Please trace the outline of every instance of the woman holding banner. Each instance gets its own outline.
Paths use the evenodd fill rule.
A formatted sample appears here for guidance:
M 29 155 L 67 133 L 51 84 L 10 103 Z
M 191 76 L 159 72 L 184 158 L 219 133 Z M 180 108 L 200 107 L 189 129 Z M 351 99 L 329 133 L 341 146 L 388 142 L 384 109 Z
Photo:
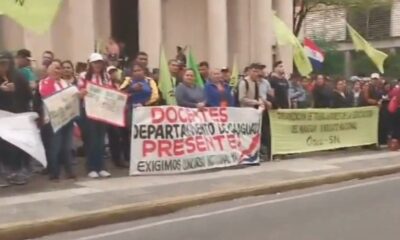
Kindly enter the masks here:
M 206 107 L 206 98 L 203 89 L 195 84 L 195 74 L 193 69 L 186 69 L 183 78 L 183 82 L 180 83 L 176 89 L 176 94 L 175 92 L 176 99 L 178 106 L 190 108 L 194 108 L 203 109 Z
M 112 175 L 105 170 L 104 157 L 105 146 L 106 124 L 89 118 L 86 114 L 84 104 L 82 104 L 81 113 L 81 118 L 79 122 L 83 135 L 84 147 L 85 145 L 87 160 L 87 167 L 89 172 L 88 176 L 91 178 L 108 177 Z M 88 71 L 81 74 L 78 83 L 78 85 L 83 95 L 86 95 L 86 87 L 88 83 L 104 86 L 111 87 L 111 82 L 106 71 L 106 66 L 102 55 L 98 53 L 92 53 L 89 58 L 89 63 L 90 63 Z
M 146 68 L 139 64 L 134 63 L 132 67 L 132 73 L 131 77 L 126 78 L 123 86 L 123 90 L 129 94 L 127 110 L 127 119 L 127 127 L 123 129 L 121 133 L 122 139 L 122 144 L 123 154 L 125 157 L 130 156 L 130 141 L 131 123 L 131 119 L 132 109 L 138 107 L 147 106 L 151 106 L 158 102 L 159 98 L 159 94 L 158 90 L 157 85 L 154 80 L 150 78 L 145 76 Z
M 48 114 L 44 111 L 42 122 L 44 124 L 41 130 L 49 167 L 49 176 L 50 180 L 58 180 L 60 176 L 60 170 L 61 164 L 63 164 L 68 178 L 76 178 L 75 174 L 73 173 L 71 164 L 72 156 L 71 150 L 73 142 L 73 125 L 72 121 L 63 126 L 62 128 L 54 132 Z M 60 60 L 53 60 L 49 66 L 47 71 L 48 77 L 40 81 L 38 92 L 42 100 L 58 92 L 71 86 L 71 84 L 61 78 L 62 65 Z

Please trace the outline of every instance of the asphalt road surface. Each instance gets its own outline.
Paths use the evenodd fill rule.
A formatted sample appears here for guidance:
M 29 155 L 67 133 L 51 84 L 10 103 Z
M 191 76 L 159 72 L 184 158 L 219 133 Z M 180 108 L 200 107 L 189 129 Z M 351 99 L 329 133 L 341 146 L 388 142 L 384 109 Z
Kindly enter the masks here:
M 63 233 L 43 238 L 40 240 L 254 240 L 375 240 L 400 240 L 400 175 L 391 175 L 386 177 L 360 181 L 355 181 L 274 195 L 243 199 L 198 207 L 159 217 L 106 226 L 75 232 Z

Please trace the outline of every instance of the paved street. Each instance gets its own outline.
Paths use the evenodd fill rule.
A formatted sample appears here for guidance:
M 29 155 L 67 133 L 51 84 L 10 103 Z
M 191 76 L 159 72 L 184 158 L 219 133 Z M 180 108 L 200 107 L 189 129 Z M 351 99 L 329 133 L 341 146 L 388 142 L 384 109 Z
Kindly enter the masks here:
M 93 239 L 122 240 L 175 240 L 179 239 L 192 240 L 241 240 L 245 239 L 286 240 L 392 240 L 400 239 L 400 208 L 398 202 L 400 198 L 400 175 L 391 175 L 384 177 L 361 181 L 355 181 L 274 195 L 244 199 L 199 207 L 164 216 L 126 223 L 99 227 L 83 231 L 66 233 L 44 238 L 40 240 L 89 240 Z

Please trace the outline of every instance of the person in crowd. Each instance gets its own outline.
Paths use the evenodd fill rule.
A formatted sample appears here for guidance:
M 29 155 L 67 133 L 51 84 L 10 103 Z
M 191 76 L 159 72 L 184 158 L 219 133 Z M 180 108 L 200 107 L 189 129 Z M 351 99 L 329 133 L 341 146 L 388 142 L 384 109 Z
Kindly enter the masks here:
M 150 106 L 157 102 L 159 97 L 158 93 L 158 89 L 154 80 L 145 76 L 145 69 L 142 65 L 138 64 L 133 64 L 132 71 L 132 75 L 131 79 L 130 84 L 126 90 L 130 95 L 130 101 L 129 105 L 134 106 L 132 107 Z M 156 94 L 152 93 L 155 92 Z
M 82 130 L 82 134 L 84 145 L 86 149 L 88 174 L 89 178 L 109 177 L 112 175 L 105 170 L 104 158 L 105 144 L 106 126 L 104 123 L 88 118 L 82 103 L 82 109 L 80 121 L 78 122 Z M 102 86 L 109 87 L 111 86 L 111 82 L 106 71 L 106 67 L 104 59 L 102 55 L 98 53 L 92 53 L 89 58 L 89 67 L 88 71 L 81 74 L 78 81 L 78 85 L 84 95 L 85 94 L 86 84 L 91 83 Z
M 314 108 L 327 108 L 331 107 L 332 90 L 330 86 L 326 83 L 326 79 L 325 76 L 320 74 L 321 75 L 317 75 L 313 92 Z
M 145 76 L 147 77 L 151 77 L 151 75 L 150 71 L 148 67 L 148 54 L 145 52 L 139 52 L 135 57 L 133 63 L 133 64 L 137 64 L 142 66 L 145 70 Z
M 32 69 L 31 64 L 32 59 L 30 51 L 26 49 L 22 49 L 17 51 L 16 58 L 16 64 L 18 68 L 18 70 L 21 74 L 29 83 L 29 84 L 33 90 L 36 86 L 37 77 L 36 75 Z
M 362 106 L 375 106 L 379 107 L 380 111 L 379 116 L 379 122 L 378 133 L 379 145 L 383 145 L 387 143 L 388 134 L 387 121 L 385 112 L 382 108 L 382 104 L 384 99 L 384 88 L 383 90 L 384 81 L 378 73 L 372 73 L 371 76 L 371 82 L 367 85 L 368 87 L 363 92 L 363 100 Z
M 78 84 L 77 77 L 75 73 L 73 63 L 69 60 L 64 60 L 61 65 L 62 69 L 62 73 L 61 76 L 63 80 L 67 82 L 71 85 L 76 85 Z
M 358 80 L 353 83 L 352 92 L 352 101 L 353 99 L 352 105 L 353 107 L 357 107 L 361 106 L 360 101 L 362 100 L 360 99 L 361 93 L 361 81 Z
M 209 80 L 209 63 L 205 61 L 203 61 L 199 63 L 199 70 L 202 80 L 204 84 Z
M 186 69 L 183 79 L 183 81 L 177 86 L 175 94 L 177 103 L 178 106 L 190 108 L 197 108 L 201 110 L 205 108 L 206 106 L 206 98 L 203 89 L 195 84 L 195 74 L 193 69 Z
M 42 59 L 41 66 L 37 69 L 37 73 L 38 79 L 43 79 L 47 77 L 47 69 L 51 62 L 54 60 L 55 56 L 53 52 L 48 50 L 45 50 L 42 55 Z
M 397 145 L 400 141 L 400 92 L 400 88 L 394 88 L 391 92 L 391 99 L 388 105 L 388 110 L 390 118 L 391 136 L 392 142 L 395 141 L 397 142 Z
M 182 79 L 180 75 L 180 69 L 178 60 L 174 59 L 172 59 L 168 61 L 169 70 L 171 75 L 171 79 L 173 86 L 177 86 L 181 81 L 182 83 Z
M 240 107 L 248 107 L 257 108 L 261 105 L 263 105 L 263 102 L 260 96 L 260 89 L 259 85 L 260 79 L 259 64 L 253 63 L 248 68 L 247 75 L 248 76 L 239 81 L 238 88 L 238 99 Z
M 106 49 L 105 49 L 108 56 L 112 56 L 118 59 L 120 54 L 120 48 L 118 44 L 115 40 L 114 38 L 110 37 L 106 46 Z
M 30 103 L 32 100 L 32 92 L 28 83 L 21 74 L 19 74 L 15 67 L 12 54 L 5 51 L 0 53 L 0 110 L 16 113 L 21 113 L 31 111 Z M 29 156 L 24 152 L 18 148 L 0 138 L 0 187 L 6 187 L 10 184 L 20 185 L 28 183 L 28 177 L 24 174 L 23 169 L 29 160 Z
M 181 62 L 182 64 L 186 65 L 187 61 L 185 53 L 187 47 L 183 48 L 179 46 L 177 46 L 177 53 L 176 60 Z
M 124 151 L 123 147 L 125 143 L 123 141 L 123 136 L 125 128 L 118 127 L 109 125 L 111 126 L 107 126 L 107 134 L 109 142 L 109 147 L 111 155 L 111 159 L 116 167 L 121 168 L 129 168 L 129 157 Z M 111 65 L 111 66 L 107 67 L 107 73 L 111 82 L 112 88 L 118 90 L 120 86 L 120 81 L 117 67 Z
M 58 180 L 60 177 L 60 169 L 62 164 L 64 166 L 67 178 L 71 179 L 77 178 L 73 172 L 71 163 L 72 157 L 72 152 L 71 152 L 73 141 L 73 123 L 72 121 L 61 128 L 61 129 L 54 133 L 49 117 L 45 114 L 43 119 L 44 125 L 41 130 L 44 137 L 49 166 L 49 176 L 50 180 Z M 48 69 L 48 77 L 39 81 L 39 93 L 42 100 L 47 97 L 51 96 L 55 93 L 71 86 L 71 83 L 63 79 L 62 78 L 62 64 L 60 60 L 53 60 Z
M 274 104 L 276 108 L 281 109 L 287 109 L 291 107 L 290 105 L 289 90 L 289 81 L 286 79 L 285 74 L 284 66 L 282 61 L 279 61 L 273 64 L 273 71 L 270 76 L 269 79 L 271 86 L 274 91 Z
M 291 80 L 289 86 L 289 97 L 291 101 L 291 104 L 292 108 L 306 108 L 306 91 L 303 86 L 302 83 L 302 77 L 296 74 L 292 74 Z
M 223 76 L 221 70 L 217 69 L 214 69 L 210 71 L 210 79 L 206 84 L 204 90 L 206 98 L 206 106 L 209 107 L 230 107 L 234 105 L 234 100 L 232 94 L 231 89 L 228 84 L 224 81 Z
M 343 79 L 338 79 L 340 80 L 337 80 L 335 89 L 332 94 L 332 98 L 331 107 L 334 108 L 348 108 L 352 107 L 352 102 L 348 96 L 346 95 L 348 94 L 347 91 L 346 86 Z
M 127 113 L 128 118 L 127 120 L 128 126 L 125 128 L 123 128 L 121 133 L 123 154 L 128 161 L 130 154 L 130 146 L 131 126 L 130 128 L 132 110 L 133 108 L 145 106 L 154 106 L 158 104 L 160 96 L 158 88 L 156 83 L 153 79 L 146 76 L 146 68 L 141 64 L 134 63 L 132 67 L 132 72 L 131 77 L 128 77 L 124 83 L 126 85 L 119 88 L 129 94 Z
M 223 68 L 221 70 L 223 81 L 228 84 L 229 84 L 229 83 L 231 79 L 231 73 L 229 68 L 227 67 Z
M 311 108 L 312 106 L 313 100 L 312 91 L 310 85 L 312 84 L 309 77 L 303 76 L 301 79 L 301 83 L 300 83 L 305 92 L 305 98 L 303 99 L 299 99 L 298 104 L 297 102 L 298 108 L 302 109 L 307 108 Z
M 388 82 L 384 82 L 382 79 L 383 84 L 381 92 L 381 96 L 379 112 L 379 124 L 378 137 L 378 141 L 380 145 L 386 145 L 388 141 L 389 136 L 393 127 L 390 125 L 392 124 L 391 119 L 391 115 L 388 109 L 390 99 L 389 95 L 391 91 L 391 84 Z
M 75 66 L 75 71 L 77 76 L 78 74 L 78 77 L 81 73 L 86 72 L 88 68 L 88 64 L 84 62 L 77 62 Z
M 117 79 L 115 83 L 117 83 L 119 86 L 122 83 L 123 79 L 123 66 L 121 66 L 121 64 L 117 55 L 107 55 L 107 61 L 109 66 L 111 66 L 115 67 L 116 72 L 114 72 L 114 75 L 116 75 Z
M 152 71 L 152 75 L 154 80 L 157 84 L 158 85 L 160 74 L 160 69 L 158 68 L 153 68 Z
M 274 98 L 274 92 L 268 80 L 267 81 L 267 76 L 266 65 L 261 64 L 257 64 L 258 76 L 258 81 L 259 95 L 260 99 L 263 104 L 258 106 L 267 110 L 263 111 L 262 122 L 262 128 L 261 143 L 260 154 L 261 159 L 265 160 L 269 160 L 271 156 L 270 157 L 271 143 L 271 138 L 269 114 L 268 110 L 273 108 L 271 102 Z M 247 76 L 243 78 L 249 82 L 251 77 Z M 249 73 L 249 69 L 245 69 L 247 73 Z

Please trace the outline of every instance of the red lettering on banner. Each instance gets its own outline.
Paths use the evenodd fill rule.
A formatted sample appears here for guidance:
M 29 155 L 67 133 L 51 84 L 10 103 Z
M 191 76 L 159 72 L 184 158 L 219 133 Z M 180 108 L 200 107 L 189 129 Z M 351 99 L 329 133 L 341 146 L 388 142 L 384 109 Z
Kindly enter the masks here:
M 156 150 L 157 145 L 155 141 L 151 140 L 144 140 L 143 142 L 142 149 L 143 157 L 145 157 L 149 154 L 150 154 Z
M 163 122 L 164 120 L 164 112 L 162 108 L 157 107 L 153 107 L 152 109 L 151 107 L 151 114 L 152 124 L 159 124 Z
M 168 122 L 172 123 L 176 123 L 178 119 L 178 114 L 175 110 L 174 108 L 168 107 L 166 112 L 166 116 L 168 120 Z
M 151 112 L 152 124 L 171 123 L 169 124 L 182 123 L 194 123 L 194 122 L 198 123 L 211 122 L 209 121 L 216 122 L 227 122 L 228 120 L 227 108 L 207 108 L 203 111 L 198 111 L 197 109 L 179 108 L 171 106 L 165 108 L 155 107 L 151 108 Z
M 196 136 L 195 138 L 198 151 L 200 152 L 204 152 L 207 151 L 207 148 L 203 137 L 201 136 Z
M 161 157 L 169 156 L 173 156 L 171 149 L 172 151 L 173 149 L 172 142 L 169 140 L 159 140 L 158 143 L 159 144 L 158 149 L 158 156 Z
M 223 143 L 223 139 L 226 137 L 223 135 L 216 135 L 218 136 L 213 136 L 213 139 L 217 141 L 219 146 L 220 151 L 223 151 L 224 150 Z
M 219 115 L 219 109 L 217 108 L 210 108 L 209 111 L 210 116 L 212 121 L 217 122 L 221 121 L 220 120 Z
M 189 154 L 194 153 L 196 150 L 196 146 L 194 142 L 194 138 L 192 137 L 190 137 L 186 139 L 185 144 L 187 146 L 186 153 Z
M 179 139 L 180 140 L 175 140 L 174 147 L 174 155 L 178 157 L 181 156 L 183 156 L 185 154 L 184 151 L 184 144 L 183 140 Z
M 227 108 L 219 108 L 220 122 L 224 123 L 228 121 L 228 119 Z

